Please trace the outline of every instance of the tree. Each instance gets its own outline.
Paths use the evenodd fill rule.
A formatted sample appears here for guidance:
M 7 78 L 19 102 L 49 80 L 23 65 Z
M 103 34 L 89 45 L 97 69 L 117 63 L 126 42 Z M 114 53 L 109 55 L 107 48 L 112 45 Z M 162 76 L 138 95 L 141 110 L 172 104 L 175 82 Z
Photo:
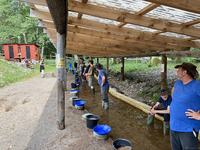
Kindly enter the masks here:
M 30 9 L 28 5 L 26 3 L 15 0 L 0 0 L 0 21 L 1 19 L 0 26 L 0 44 L 7 43 L 18 43 L 18 42 L 27 44 L 25 43 L 35 44 L 39 46 L 40 52 L 43 46 L 44 48 L 42 49 L 46 52 L 46 56 L 50 54 L 50 50 L 55 51 L 55 47 L 51 43 L 49 39 L 46 34 L 43 33 L 43 28 L 39 27 L 38 26 L 39 21 L 35 18 L 31 18 L 30 15 Z M 44 45 L 42 44 L 45 43 Z

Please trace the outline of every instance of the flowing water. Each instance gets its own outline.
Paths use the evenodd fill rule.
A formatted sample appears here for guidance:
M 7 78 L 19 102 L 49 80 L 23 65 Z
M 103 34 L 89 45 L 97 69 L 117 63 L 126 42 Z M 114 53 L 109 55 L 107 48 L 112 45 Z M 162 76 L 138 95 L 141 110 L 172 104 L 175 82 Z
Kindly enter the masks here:
M 92 94 L 90 88 L 87 83 L 82 83 L 79 88 L 79 96 L 82 100 L 86 101 L 85 107 L 89 112 L 99 116 L 100 118 L 98 124 L 105 124 L 111 126 L 111 131 L 108 135 L 114 140 L 120 138 L 127 139 L 132 143 L 134 150 L 150 150 L 148 149 L 157 150 L 171 150 L 170 143 L 170 139 L 169 135 L 164 137 L 163 132 L 163 123 L 155 119 L 153 125 L 147 125 L 147 114 L 136 108 L 114 97 L 109 94 L 109 110 L 104 110 L 101 105 L 101 101 L 100 88 L 96 80 L 94 80 L 95 94 Z

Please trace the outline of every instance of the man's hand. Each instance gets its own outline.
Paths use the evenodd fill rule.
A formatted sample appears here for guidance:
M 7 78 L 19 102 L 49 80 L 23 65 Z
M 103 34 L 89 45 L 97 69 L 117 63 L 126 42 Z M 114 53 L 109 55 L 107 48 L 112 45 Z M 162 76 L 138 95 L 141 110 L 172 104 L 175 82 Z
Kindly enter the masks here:
M 102 88 L 104 84 L 102 82 L 101 86 Z
M 187 118 L 193 119 L 200 120 L 200 116 L 199 112 L 195 112 L 194 110 L 188 109 L 189 112 L 184 112 L 187 114 L 185 115 L 189 117 Z
M 156 114 L 156 111 L 153 107 L 150 112 L 151 116 L 152 115 Z

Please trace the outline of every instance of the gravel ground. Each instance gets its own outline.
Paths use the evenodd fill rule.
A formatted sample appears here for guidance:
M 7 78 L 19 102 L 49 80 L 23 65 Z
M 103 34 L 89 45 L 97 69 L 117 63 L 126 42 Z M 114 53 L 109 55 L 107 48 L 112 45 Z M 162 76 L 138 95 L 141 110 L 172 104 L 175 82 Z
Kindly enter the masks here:
M 41 78 L 40 76 L 36 76 L 26 81 L 16 83 L 6 87 L 0 89 L 0 150 L 68 150 L 109 150 L 113 149 L 112 146 L 112 139 L 104 140 L 97 140 L 93 135 L 92 130 L 86 128 L 86 124 L 84 119 L 82 119 L 82 115 L 87 112 L 85 111 L 78 110 L 71 106 L 69 91 L 66 91 L 66 128 L 63 130 L 58 130 L 56 124 L 56 77 L 51 77 L 51 73 L 47 73 L 45 78 Z M 72 75 L 68 75 L 68 81 L 67 85 L 69 86 L 72 80 Z

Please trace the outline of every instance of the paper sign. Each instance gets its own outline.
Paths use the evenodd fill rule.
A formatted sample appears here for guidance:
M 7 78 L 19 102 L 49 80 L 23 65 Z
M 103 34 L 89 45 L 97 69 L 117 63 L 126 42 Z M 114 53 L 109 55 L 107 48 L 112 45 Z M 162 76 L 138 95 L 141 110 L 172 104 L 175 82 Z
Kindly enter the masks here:
M 164 72 L 164 64 L 161 64 L 161 72 Z
M 64 68 L 65 67 L 65 63 L 64 58 L 58 58 L 57 61 L 57 68 Z

